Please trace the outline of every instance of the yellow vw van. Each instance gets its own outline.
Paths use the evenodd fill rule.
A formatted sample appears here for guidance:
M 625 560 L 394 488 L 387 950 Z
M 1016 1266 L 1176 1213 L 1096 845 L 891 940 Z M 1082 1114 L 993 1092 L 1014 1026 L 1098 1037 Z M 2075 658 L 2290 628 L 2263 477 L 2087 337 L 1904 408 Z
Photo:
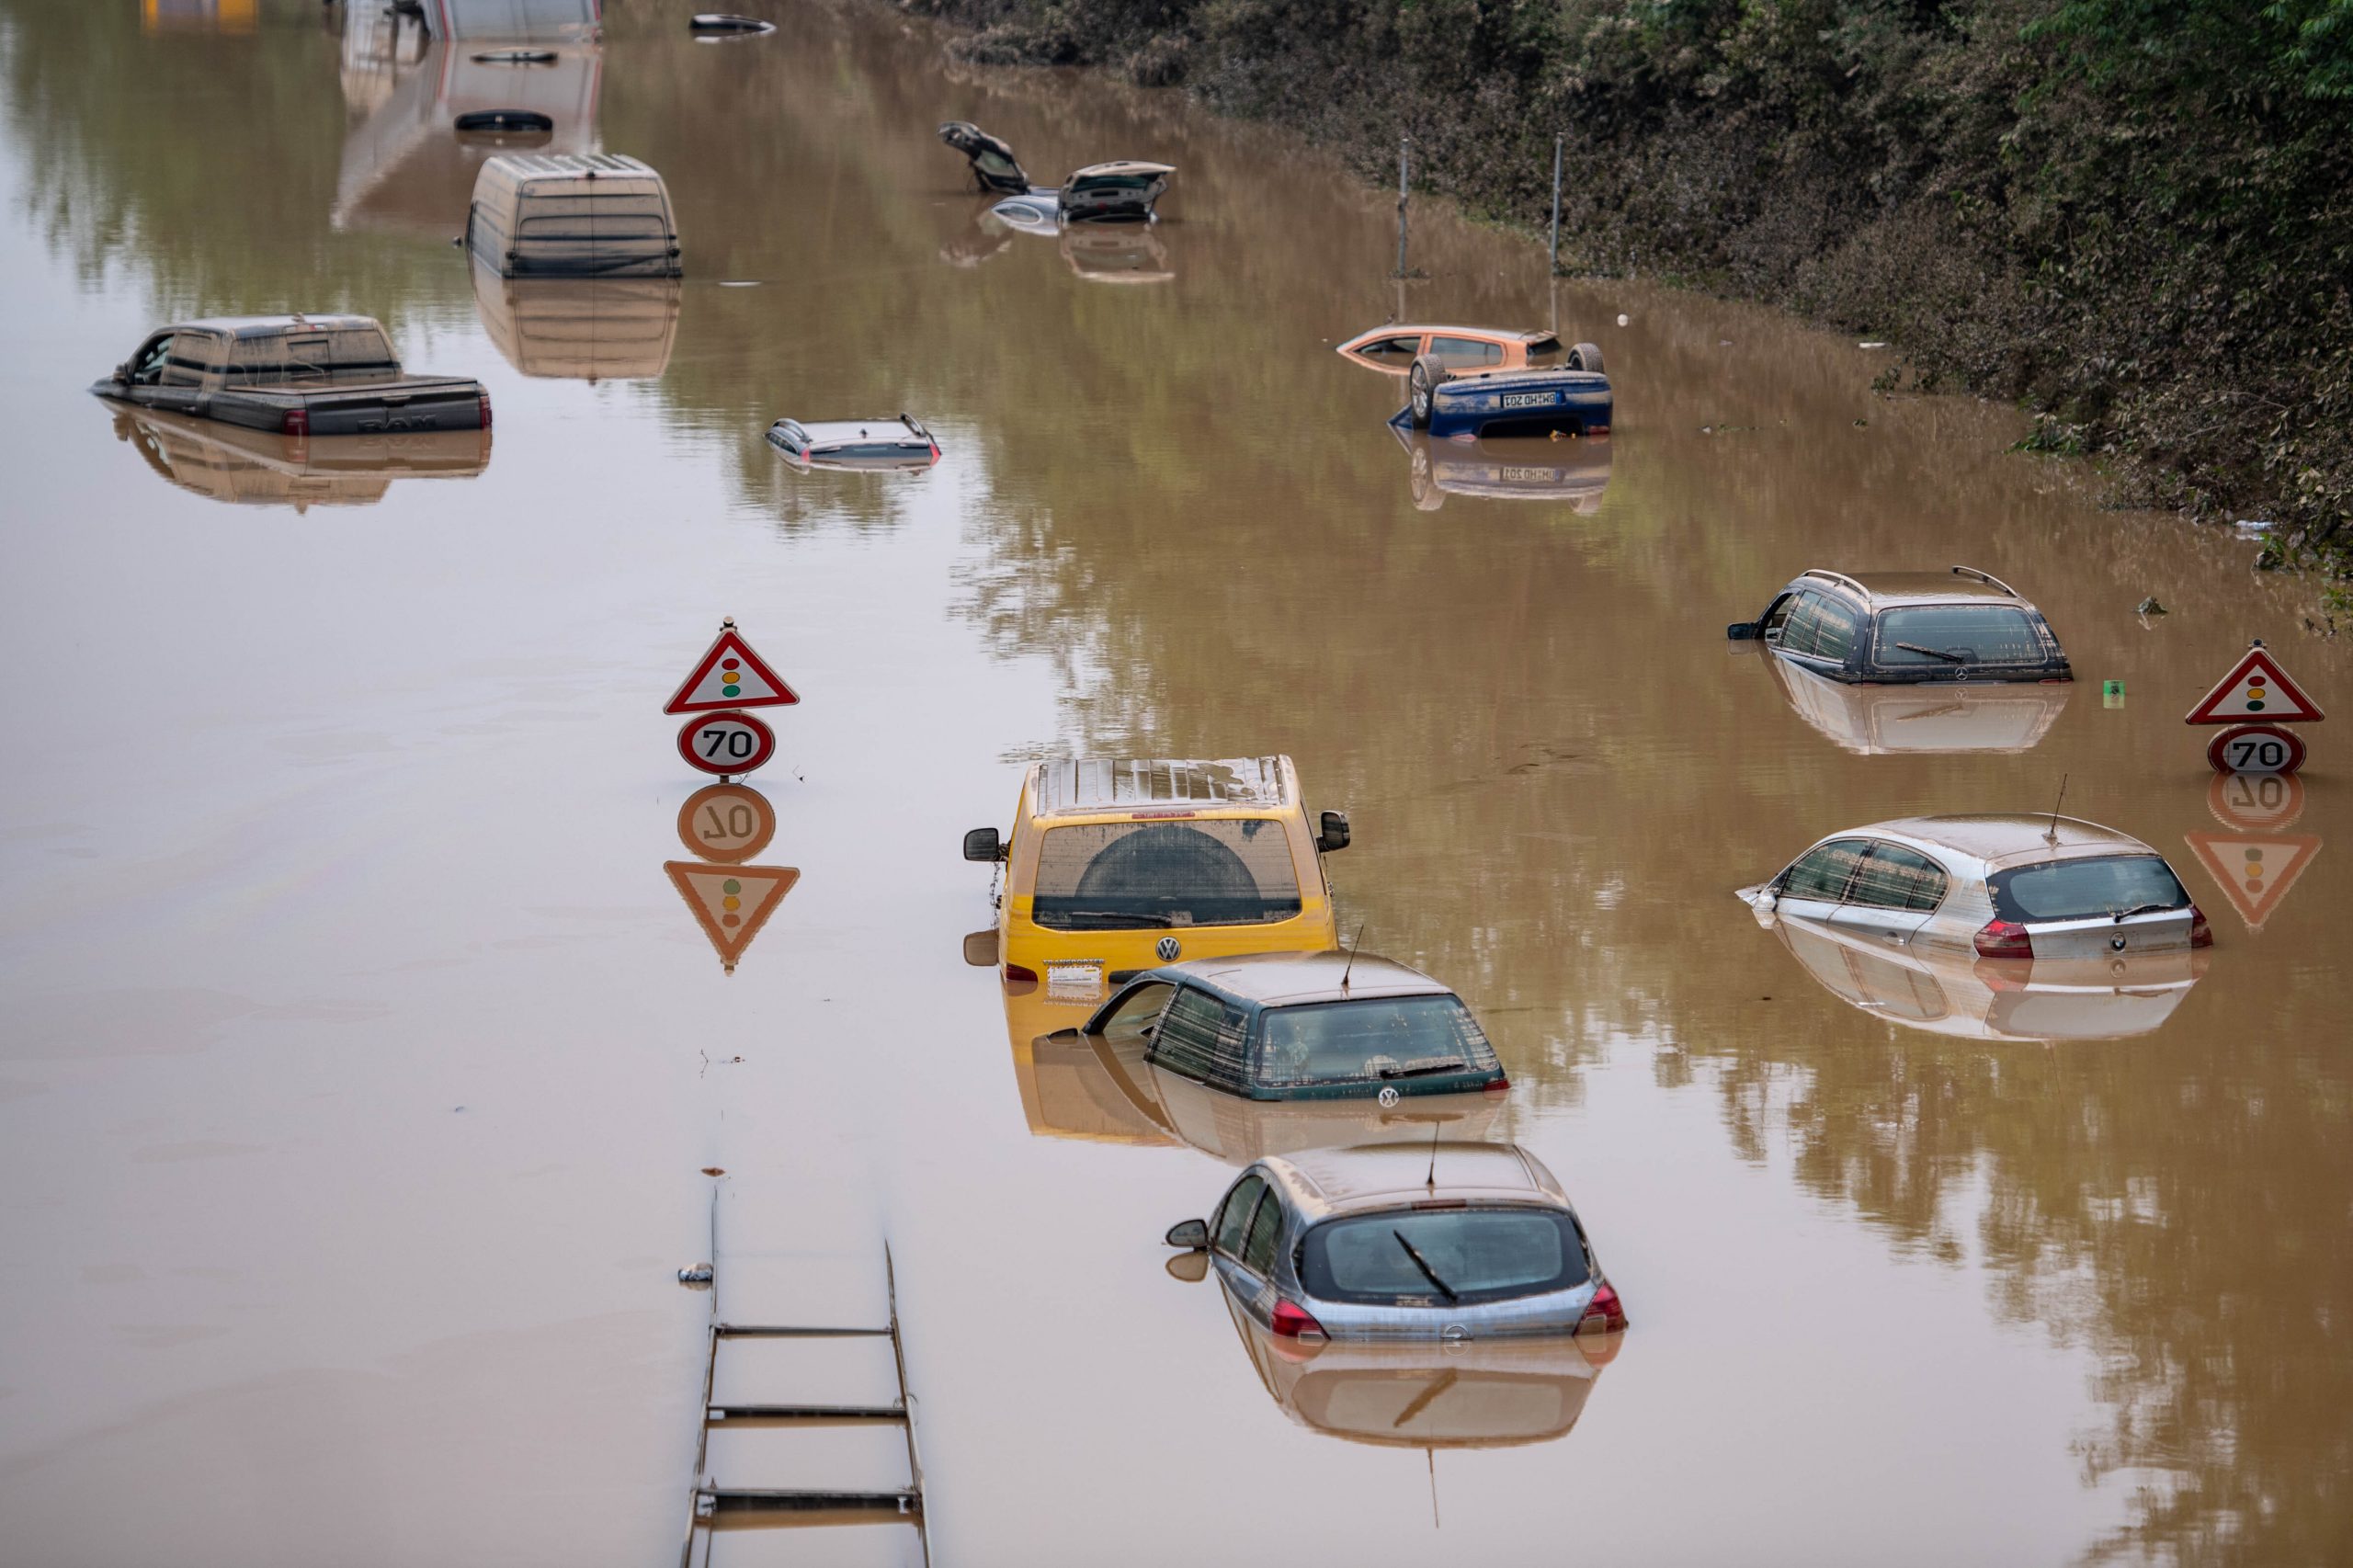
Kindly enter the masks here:
M 1323 811 L 1312 828 L 1294 766 L 1287 756 L 1215 760 L 1059 759 L 1037 763 L 1024 778 L 1009 840 L 992 828 L 974 829 L 963 838 L 967 860 L 1005 864 L 995 956 L 1006 982 L 1039 983 L 1058 1000 L 1086 1001 L 1142 970 L 1185 960 L 1253 952 L 1324 950 L 1337 945 L 1330 892 L 1319 857 L 1349 844 L 1349 821 L 1341 811 Z

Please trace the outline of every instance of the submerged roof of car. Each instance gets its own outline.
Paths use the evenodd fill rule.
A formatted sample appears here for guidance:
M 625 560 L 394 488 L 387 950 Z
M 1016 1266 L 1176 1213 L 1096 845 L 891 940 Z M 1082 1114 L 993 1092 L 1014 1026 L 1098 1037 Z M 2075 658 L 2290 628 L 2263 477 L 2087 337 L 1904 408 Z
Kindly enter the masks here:
M 1358 334 L 1346 342 L 1352 344 L 1361 339 L 1419 334 L 1449 334 L 1513 340 L 1533 343 L 1558 336 L 1552 329 L 1518 329 L 1444 324 L 1392 323 Z
M 1456 1199 L 1542 1203 L 1565 1206 L 1567 1199 L 1549 1172 L 1516 1144 L 1416 1142 L 1311 1151 L 1290 1156 L 1269 1156 L 1260 1162 L 1302 1210 L 1330 1214 L 1392 1207 L 1405 1201 Z
M 1844 573 L 1813 568 L 1801 574 L 1801 581 L 1809 579 L 1860 595 L 1875 606 L 1953 601 L 1999 601 L 2024 605 L 2022 597 L 2008 585 L 1973 568 L 1957 566 L 1941 573 L 1922 571 Z
M 336 313 L 322 314 L 297 312 L 284 315 L 210 317 L 175 324 L 170 330 L 202 330 L 241 338 L 264 337 L 294 332 L 357 330 L 382 330 L 375 319 L 360 315 Z
M 832 421 L 803 421 L 788 418 L 779 419 L 770 427 L 790 426 L 806 435 L 814 447 L 879 440 L 899 441 L 929 447 L 930 436 L 915 421 L 903 415 L 898 416 L 863 420 Z
M 642 161 L 627 155 L 599 153 L 501 153 L 484 162 L 483 173 L 502 176 L 523 187 L 542 181 L 570 181 L 596 178 L 635 178 L 662 184 L 661 174 Z
M 1268 953 L 1199 960 L 1164 967 L 1154 974 L 1192 978 L 1241 999 L 1271 1006 L 1415 994 L 1452 995 L 1450 988 L 1407 965 L 1373 955 L 1335 950 L 1310 954 Z M 1348 980 L 1345 989 L 1340 983 L 1344 972 Z
M 1040 761 L 1032 769 L 1029 790 L 1031 812 L 1036 816 L 1163 808 L 1267 808 L 1284 806 L 1295 799 L 1295 774 L 1288 756 L 1272 756 L 1251 758 L 1199 759 L 1113 759 L 1067 758 Z
M 2043 813 L 1934 816 L 1893 819 L 1850 831 L 1856 835 L 1878 834 L 1914 840 L 1923 846 L 1944 848 L 1984 860 L 1989 867 L 2123 853 L 2157 854 L 2149 845 L 2120 831 L 2080 820 Z

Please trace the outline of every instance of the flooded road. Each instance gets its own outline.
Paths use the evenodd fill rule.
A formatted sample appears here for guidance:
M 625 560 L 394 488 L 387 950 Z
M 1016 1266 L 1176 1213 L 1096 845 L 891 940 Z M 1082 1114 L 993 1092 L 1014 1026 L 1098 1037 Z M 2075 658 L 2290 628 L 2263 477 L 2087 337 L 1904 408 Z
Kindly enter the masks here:
M 1388 201 L 1286 139 L 1100 81 L 951 65 L 932 31 L 855 5 L 760 6 L 779 34 L 703 46 L 671 9 L 610 6 L 604 41 L 542 66 L 551 148 L 630 153 L 667 175 L 688 277 L 553 303 L 474 275 L 452 244 L 484 143 L 447 129 L 478 88 L 449 54 L 306 4 L 264 5 L 250 29 L 142 28 L 136 6 L 0 6 L 12 353 L 0 381 L 13 483 L 0 561 L 0 1559 L 12 1563 L 641 1563 L 674 1560 L 687 1519 L 710 1299 L 673 1280 L 719 1237 L 719 1312 L 740 1322 L 880 1324 L 889 1244 L 938 1562 L 1524 1561 L 2319 1562 L 2347 1558 L 2353 1092 L 2340 926 L 2353 887 L 2346 746 L 2325 723 L 2294 787 L 2217 786 L 2180 715 L 2257 635 L 2339 716 L 2353 712 L 2353 669 L 2241 541 L 2097 505 L 2090 475 L 2005 450 L 2022 425 L 2005 409 L 1874 393 L 1884 354 L 1649 284 L 1545 284 L 1540 252 L 1423 205 L 1401 291 Z M 1331 862 L 1342 930 L 1457 987 L 1484 1020 L 1514 1086 L 1479 1134 L 1531 1149 L 1574 1197 L 1634 1324 L 1604 1369 L 1480 1348 L 1415 1369 L 1294 1366 L 1165 1266 L 1161 1235 L 1290 1131 L 1199 1106 L 1140 1104 L 1031 1039 L 1069 1020 L 1006 998 L 959 944 L 992 919 L 988 869 L 957 858 L 962 829 L 1005 825 L 1031 758 L 1292 755 L 1313 804 L 1350 810 L 1356 844 Z M 2021 1003 L 1961 975 L 1785 945 L 1731 897 L 1830 831 L 1915 812 L 2048 811 L 2066 779 L 2066 810 L 2157 846 L 2215 923 L 2216 947 L 2187 989 Z M 108 408 L 83 388 L 172 319 L 301 308 L 378 315 L 412 367 L 483 380 L 495 430 L 332 455 Z M 1722 635 L 1803 567 L 1939 567 L 1960 560 L 2013 581 L 2049 615 L 2080 678 L 2016 710 L 1922 713 L 1878 692 L 1806 689 Z M 1328 347 L 1388 317 L 1560 326 L 1605 347 L 1620 401 L 1611 438 L 1489 453 L 1396 437 L 1397 385 Z M 689 776 L 660 706 L 727 614 L 801 694 L 756 785 L 777 818 L 757 866 L 794 869 L 729 970 L 674 877 Z M 1178 166 L 1154 231 L 1051 238 L 991 228 L 934 125 L 975 119 L 1046 173 L 1124 155 Z M 915 477 L 790 472 L 761 437 L 769 421 L 909 412 L 945 452 Z M 899 1484 L 895 1431 L 725 1432 L 713 1462 L 782 1486 Z M 713 1563 L 918 1562 L 913 1530 L 722 1532 Z M 784 1346 L 734 1397 L 879 1398 L 889 1358 L 820 1361 Z

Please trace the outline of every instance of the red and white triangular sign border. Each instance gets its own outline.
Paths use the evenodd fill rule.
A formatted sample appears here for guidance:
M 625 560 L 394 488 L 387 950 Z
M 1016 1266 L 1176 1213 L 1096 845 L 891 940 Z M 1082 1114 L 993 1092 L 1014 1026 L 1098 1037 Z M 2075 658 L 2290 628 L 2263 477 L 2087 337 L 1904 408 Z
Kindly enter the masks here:
M 678 714 L 799 703 L 800 698 L 745 642 L 731 621 L 725 623 L 720 634 L 664 709 L 665 713 Z M 740 660 L 744 668 L 770 689 L 769 694 L 755 690 L 726 696 L 713 684 L 711 689 L 698 698 L 698 688 L 704 687 L 722 658 L 731 656 Z
M 702 863 L 698 861 L 666 861 L 663 868 L 720 957 L 725 971 L 732 973 L 737 960 L 800 880 L 799 869 Z M 728 881 L 763 884 L 750 913 L 732 930 L 721 923 L 736 916 L 715 913 L 710 904 L 719 888 L 697 887 L 699 882 L 719 882 L 722 888 Z
M 2325 717 L 2319 708 L 2286 674 L 2267 650 L 2259 645 L 2250 648 L 2235 665 L 2184 718 L 2187 724 L 2288 723 L 2319 722 Z M 2252 701 L 2245 691 L 2251 677 L 2259 675 L 2266 695 Z
M 2314 835 L 2266 836 L 2242 833 L 2200 831 L 2185 835 L 2185 841 L 2251 931 L 2258 931 L 2317 855 L 2324 840 Z M 2234 855 L 2241 862 L 2234 871 L 2228 859 Z

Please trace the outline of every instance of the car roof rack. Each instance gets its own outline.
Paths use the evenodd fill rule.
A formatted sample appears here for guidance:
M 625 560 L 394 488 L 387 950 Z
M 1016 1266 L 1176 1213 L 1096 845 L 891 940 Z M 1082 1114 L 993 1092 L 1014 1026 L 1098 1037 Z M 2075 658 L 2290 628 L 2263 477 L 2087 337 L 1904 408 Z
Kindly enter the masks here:
M 1870 590 L 1859 581 L 1845 574 L 1821 569 L 1809 569 L 1801 573 L 1801 578 L 1819 578 L 1847 586 L 1867 599 L 1870 597 Z
M 2020 598 L 2017 591 L 2005 582 L 1980 569 L 1956 564 L 1950 568 L 1952 574 L 1982 582 L 1999 590 L 2011 598 Z

